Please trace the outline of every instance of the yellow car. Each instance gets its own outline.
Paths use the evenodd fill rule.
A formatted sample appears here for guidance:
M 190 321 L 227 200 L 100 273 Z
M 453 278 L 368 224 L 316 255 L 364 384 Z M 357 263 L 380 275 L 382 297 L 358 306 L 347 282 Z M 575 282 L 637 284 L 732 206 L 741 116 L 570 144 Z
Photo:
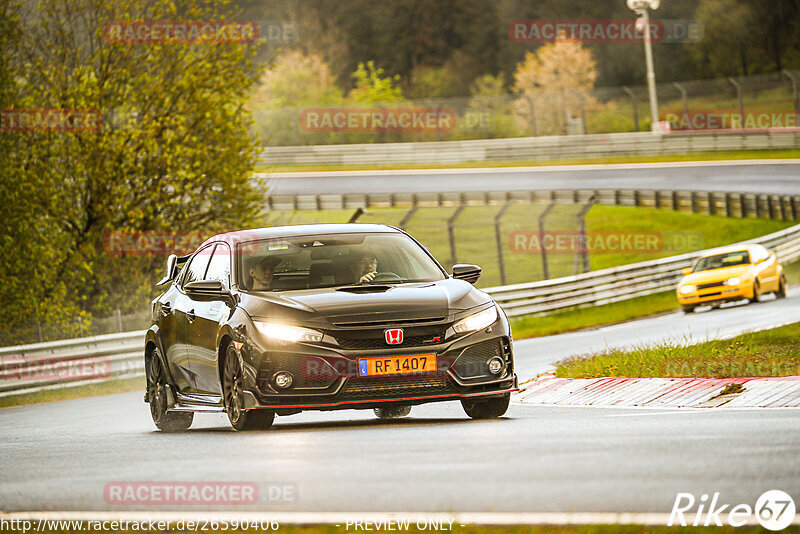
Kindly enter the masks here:
M 753 244 L 727 247 L 716 249 L 699 258 L 693 267 L 684 269 L 684 276 L 677 287 L 677 296 L 684 313 L 692 313 L 696 307 L 707 305 L 717 308 L 723 303 L 738 300 L 747 299 L 751 302 L 758 302 L 763 294 L 773 292 L 779 298 L 786 297 L 786 283 L 783 268 L 778 262 L 775 254 L 761 245 Z

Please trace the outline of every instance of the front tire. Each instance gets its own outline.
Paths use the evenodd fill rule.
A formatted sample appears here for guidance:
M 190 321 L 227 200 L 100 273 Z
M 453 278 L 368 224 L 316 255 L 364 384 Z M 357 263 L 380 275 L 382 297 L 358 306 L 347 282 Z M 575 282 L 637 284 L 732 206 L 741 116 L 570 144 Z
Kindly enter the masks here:
M 224 407 L 233 428 L 238 431 L 253 430 L 266 430 L 272 425 L 275 415 L 274 411 L 265 409 L 244 410 L 243 372 L 236 351 L 232 345 L 227 349 L 224 364 L 222 386 Z
M 405 417 L 409 415 L 411 411 L 411 406 L 390 406 L 375 408 L 374 412 L 377 417 L 382 420 L 397 419 Z
M 684 314 L 689 314 L 694 313 L 695 309 L 695 307 L 693 306 L 684 306 L 683 305 L 682 310 Z
M 754 283 L 753 288 L 753 295 L 752 302 L 760 302 L 762 299 L 762 295 L 760 285 L 760 284 L 757 279 Z
M 178 432 L 187 430 L 193 422 L 193 412 L 167 412 L 167 379 L 157 347 L 151 354 L 147 368 L 146 376 L 147 384 L 147 396 L 150 407 L 151 416 L 156 427 L 160 430 L 166 432 Z
M 507 393 L 499 397 L 484 400 L 464 399 L 461 400 L 462 406 L 466 414 L 473 419 L 489 419 L 498 418 L 506 413 L 509 406 L 511 394 Z
M 775 292 L 776 298 L 781 299 L 785 298 L 786 296 L 786 281 L 784 275 L 781 275 L 779 282 L 779 286 L 777 291 Z

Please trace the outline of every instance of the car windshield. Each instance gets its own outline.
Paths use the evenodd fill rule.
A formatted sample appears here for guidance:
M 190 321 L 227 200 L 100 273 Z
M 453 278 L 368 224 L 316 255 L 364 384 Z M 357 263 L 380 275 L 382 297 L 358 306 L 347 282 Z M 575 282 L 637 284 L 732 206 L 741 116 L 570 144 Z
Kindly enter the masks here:
M 724 268 L 739 265 L 745 265 L 750 263 L 749 254 L 747 251 L 738 251 L 722 254 L 714 255 L 701 258 L 694 267 L 693 272 Z
M 387 284 L 443 280 L 446 276 L 441 269 L 422 247 L 404 234 L 394 233 L 376 233 L 372 234 L 349 234 L 289 237 L 243 242 L 237 248 L 238 279 L 240 287 L 245 290 L 278 291 L 309 289 L 352 285 Z

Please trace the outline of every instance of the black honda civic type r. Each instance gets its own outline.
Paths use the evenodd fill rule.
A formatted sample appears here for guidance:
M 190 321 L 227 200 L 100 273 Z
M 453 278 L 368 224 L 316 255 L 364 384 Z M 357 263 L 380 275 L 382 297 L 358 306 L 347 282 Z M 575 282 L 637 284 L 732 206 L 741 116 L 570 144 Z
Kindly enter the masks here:
M 146 398 L 156 427 L 165 431 L 186 430 L 192 423 L 194 412 L 225 412 L 235 430 L 270 428 L 276 415 L 290 415 L 306 410 L 373 409 L 380 419 L 408 416 L 413 405 L 459 399 L 467 415 L 473 418 L 497 418 L 505 413 L 518 383 L 513 364 L 511 331 L 505 314 L 489 295 L 473 287 L 482 270 L 474 265 L 458 264 L 449 275 L 424 247 L 404 231 L 390 226 L 366 224 L 323 224 L 265 228 L 217 235 L 207 240 L 191 256 L 169 256 L 163 284 L 169 288 L 152 302 L 152 323 L 145 340 Z

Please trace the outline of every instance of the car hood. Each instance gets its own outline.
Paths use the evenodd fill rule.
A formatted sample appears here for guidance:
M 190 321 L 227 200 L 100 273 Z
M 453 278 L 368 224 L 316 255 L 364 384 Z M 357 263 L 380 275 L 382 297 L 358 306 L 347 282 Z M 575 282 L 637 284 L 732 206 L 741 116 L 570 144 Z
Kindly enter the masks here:
M 277 292 L 259 292 L 243 293 L 241 305 L 251 317 L 277 319 L 303 323 L 313 323 L 321 326 L 336 323 L 387 321 L 429 318 L 443 318 L 473 307 L 491 302 L 491 297 L 462 280 L 447 279 L 443 281 L 394 285 L 380 291 L 369 291 L 370 286 L 365 286 L 354 292 L 333 288 Z
M 750 269 L 750 265 L 740 265 L 723 268 L 697 272 L 689 274 L 681 280 L 680 284 L 699 284 L 723 281 L 733 277 L 740 277 L 749 273 Z

